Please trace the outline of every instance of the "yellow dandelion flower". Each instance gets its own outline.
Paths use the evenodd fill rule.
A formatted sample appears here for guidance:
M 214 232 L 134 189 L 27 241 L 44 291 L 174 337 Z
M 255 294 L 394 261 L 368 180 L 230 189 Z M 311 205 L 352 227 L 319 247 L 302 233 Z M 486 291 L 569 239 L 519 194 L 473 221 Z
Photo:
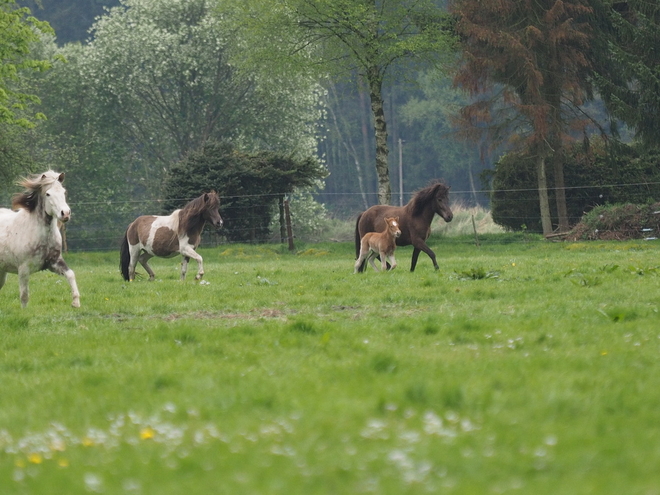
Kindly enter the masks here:
M 94 444 L 94 440 L 88 437 L 84 437 L 81 442 L 83 446 L 88 447 L 93 446 Z
M 57 463 L 59 467 L 60 467 L 64 468 L 69 467 L 69 460 L 65 458 L 60 458 Z
M 140 437 L 142 440 L 146 440 L 154 438 L 155 434 L 155 431 L 150 427 L 144 427 L 140 432 Z
M 26 465 L 25 460 L 21 458 L 17 459 L 16 458 L 15 465 L 16 467 L 20 468 L 24 468 Z
M 608 354 L 608 351 L 604 350 L 602 351 L 601 352 L 601 356 L 604 356 Z
M 33 464 L 40 464 L 43 462 L 43 458 L 41 454 L 39 453 L 32 453 L 28 455 L 28 461 Z

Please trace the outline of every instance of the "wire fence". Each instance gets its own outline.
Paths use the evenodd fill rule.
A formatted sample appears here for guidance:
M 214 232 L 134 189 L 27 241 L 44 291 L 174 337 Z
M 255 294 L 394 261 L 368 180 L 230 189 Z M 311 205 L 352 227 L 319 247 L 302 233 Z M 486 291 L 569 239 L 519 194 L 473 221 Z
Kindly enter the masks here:
M 72 221 L 66 224 L 64 232 L 69 251 L 109 251 L 118 249 L 127 227 L 139 215 L 163 215 L 165 204 L 184 203 L 194 198 L 173 199 L 134 199 L 123 201 L 68 201 L 73 212 Z M 493 224 L 487 200 L 494 193 L 507 195 L 507 202 L 525 204 L 524 215 L 499 213 L 497 221 L 507 225 L 520 225 L 519 233 L 528 235 L 541 234 L 540 229 L 530 228 L 524 225 L 532 217 L 538 217 L 538 190 L 531 189 L 489 190 L 479 191 L 480 198 L 487 198 L 481 205 L 474 205 L 474 191 L 450 190 L 450 201 L 455 213 L 454 221 L 446 226 L 442 220 L 434 220 L 432 234 L 443 235 L 445 243 L 454 236 L 471 233 L 473 224 L 475 234 L 512 231 Z M 313 197 L 325 205 L 324 211 L 309 211 L 297 204 L 295 196 L 291 198 L 292 226 L 295 239 L 306 242 L 335 241 L 352 241 L 356 217 L 364 210 L 365 197 L 369 206 L 379 203 L 377 193 L 336 193 L 320 192 Z M 281 198 L 282 194 L 249 195 L 221 197 L 220 213 L 225 217 L 240 217 L 242 226 L 232 226 L 239 238 L 250 239 L 250 230 L 259 223 L 267 225 L 268 236 L 255 236 L 255 242 L 283 243 L 278 209 L 273 207 L 273 196 Z M 577 214 L 569 215 L 569 224 L 573 226 L 579 223 L 585 211 L 606 203 L 611 191 L 622 188 L 647 190 L 651 187 L 659 188 L 660 183 L 631 183 L 627 184 L 606 184 L 598 186 L 573 186 L 565 188 L 568 195 L 570 191 L 581 193 L 589 190 L 589 197 L 596 198 Z M 237 243 L 220 230 L 216 231 L 206 228 L 202 243 L 205 247 Z M 394 193 L 392 201 L 406 203 L 414 196 L 415 191 L 406 191 L 401 199 Z M 249 207 L 228 205 L 233 199 L 251 199 Z M 651 239 L 660 236 L 660 232 L 647 228 L 644 238 Z M 465 211 L 464 221 L 468 226 L 453 228 L 461 222 L 456 212 Z M 474 223 L 475 212 L 470 208 L 481 208 L 480 218 Z M 463 239 L 456 239 L 456 242 L 470 242 Z M 512 242 L 510 237 L 502 242 Z M 660 197 L 649 199 L 660 201 Z M 520 207 L 511 210 L 520 211 Z

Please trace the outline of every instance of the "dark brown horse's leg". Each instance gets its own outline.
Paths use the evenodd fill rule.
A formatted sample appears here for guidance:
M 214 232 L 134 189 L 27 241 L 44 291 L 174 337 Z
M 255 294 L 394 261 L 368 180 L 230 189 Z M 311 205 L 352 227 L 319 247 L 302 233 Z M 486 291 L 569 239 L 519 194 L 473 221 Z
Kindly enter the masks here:
M 413 251 L 411 262 L 411 267 L 410 272 L 414 272 L 418 259 L 420 251 L 418 248 L 414 248 Z
M 435 270 L 439 269 L 436 259 L 435 253 L 428 247 L 424 241 L 419 242 L 413 242 L 414 249 L 413 252 L 411 264 L 411 272 L 414 271 L 417 263 L 420 251 L 422 251 L 428 255 L 432 261 L 434 266 Z

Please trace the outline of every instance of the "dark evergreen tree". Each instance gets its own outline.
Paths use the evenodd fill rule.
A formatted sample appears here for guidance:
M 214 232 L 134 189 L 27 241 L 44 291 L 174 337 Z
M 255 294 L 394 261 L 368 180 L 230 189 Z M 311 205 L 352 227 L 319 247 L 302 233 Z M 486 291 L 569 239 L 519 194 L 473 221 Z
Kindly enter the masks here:
M 283 197 L 298 188 L 314 186 L 315 181 L 325 176 L 325 170 L 312 157 L 300 159 L 269 151 L 243 153 L 228 143 L 211 142 L 205 145 L 202 150 L 193 153 L 186 159 L 173 166 L 168 173 L 165 182 L 165 192 L 164 213 L 182 207 L 186 202 L 204 192 L 215 190 L 222 197 L 220 210 L 224 221 L 224 227 L 221 233 L 231 242 L 265 242 L 270 236 L 270 225 L 278 203 Z

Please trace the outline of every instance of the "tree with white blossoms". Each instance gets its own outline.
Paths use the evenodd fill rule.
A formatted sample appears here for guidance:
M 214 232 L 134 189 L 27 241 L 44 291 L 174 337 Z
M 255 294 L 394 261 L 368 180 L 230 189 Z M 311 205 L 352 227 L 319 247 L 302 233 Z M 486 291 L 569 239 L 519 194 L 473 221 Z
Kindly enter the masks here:
M 232 3 L 223 0 L 126 0 L 98 19 L 92 29 L 94 36 L 88 44 L 69 44 L 59 48 L 50 42 L 44 49 L 58 51 L 68 60 L 68 64 L 58 64 L 43 77 L 35 81 L 43 101 L 42 110 L 50 118 L 37 129 L 39 141 L 36 146 L 49 151 L 49 166 L 66 172 L 70 196 L 88 206 L 76 211 L 76 221 L 69 226 L 71 247 L 103 248 L 103 240 L 121 234 L 134 215 L 158 211 L 162 205 L 148 201 L 162 198 L 163 178 L 172 165 L 210 141 L 228 140 L 245 151 L 268 149 L 300 158 L 312 156 L 316 149 L 316 124 L 320 112 L 318 86 L 311 77 L 288 79 L 244 67 L 238 69 L 231 61 L 236 52 L 253 49 L 241 39 L 236 19 L 228 14 Z M 108 215 L 108 204 L 112 204 L 112 215 Z
M 108 14 L 98 19 L 93 28 L 94 37 L 87 49 L 86 58 L 87 75 L 106 111 L 120 122 L 124 131 L 136 147 L 146 151 L 149 160 L 160 164 L 161 170 L 212 140 L 230 140 L 246 148 L 263 147 L 312 154 L 315 145 L 314 124 L 318 116 L 318 91 L 312 78 L 274 79 L 256 71 L 238 70 L 232 62 L 232 57 L 238 50 L 251 50 L 242 39 L 235 20 L 228 12 L 230 6 L 223 0 L 123 0 L 120 6 L 109 10 Z

